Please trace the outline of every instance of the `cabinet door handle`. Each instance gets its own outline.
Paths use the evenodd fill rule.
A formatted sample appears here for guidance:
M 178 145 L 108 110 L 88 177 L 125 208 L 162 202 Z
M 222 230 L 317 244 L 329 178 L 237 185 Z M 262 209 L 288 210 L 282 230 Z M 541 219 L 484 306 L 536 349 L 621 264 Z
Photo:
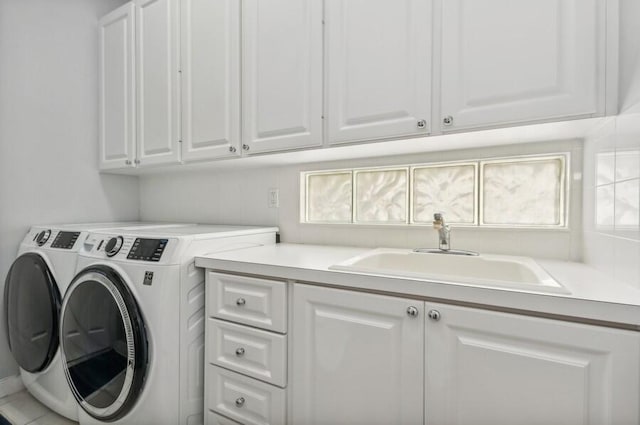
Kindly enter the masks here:
M 419 309 L 414 306 L 411 306 L 407 308 L 407 312 L 408 316 L 413 317 L 417 317 L 419 313 Z
M 441 313 L 437 310 L 430 310 L 428 313 L 428 317 L 433 320 L 435 321 L 439 321 L 441 317 Z
M 426 120 L 419 120 L 417 123 L 417 127 L 420 129 L 425 129 L 427 125 Z
M 125 165 L 130 165 L 133 163 L 129 160 L 125 160 Z
M 231 153 L 235 153 L 236 152 L 236 148 L 232 146 L 231 147 L 230 145 L 229 150 Z
M 243 298 L 238 298 L 236 301 L 236 305 L 239 306 L 244 306 L 246 304 L 246 300 Z
M 243 144 L 242 146 L 243 150 L 248 151 L 250 148 L 251 147 L 247 144 Z
M 446 126 L 451 126 L 453 123 L 453 117 L 449 115 L 443 118 L 443 124 Z
M 244 397 L 240 397 L 235 400 L 235 405 L 240 408 L 241 407 L 245 404 L 245 400 Z
M 245 353 L 245 349 L 243 348 L 237 348 L 235 351 L 236 356 L 240 357 L 244 355 Z

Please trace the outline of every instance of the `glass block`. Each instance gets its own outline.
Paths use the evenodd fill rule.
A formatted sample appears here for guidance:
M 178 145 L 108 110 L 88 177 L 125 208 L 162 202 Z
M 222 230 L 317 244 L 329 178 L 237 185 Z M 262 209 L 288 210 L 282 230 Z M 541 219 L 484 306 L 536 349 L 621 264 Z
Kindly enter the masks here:
M 389 170 L 358 171 L 355 176 L 356 184 L 356 222 L 365 223 L 406 223 L 408 210 L 407 205 L 407 197 L 408 169 L 395 169 Z
M 483 212 L 483 224 L 496 225 L 562 225 L 564 221 L 562 204 L 563 200 L 563 162 L 561 158 L 548 158 L 536 160 L 482 162 L 483 174 L 481 207 Z
M 307 221 L 319 223 L 350 223 L 352 220 L 352 172 L 337 172 L 339 173 L 307 174 Z
M 452 166 L 439 166 L 420 168 L 414 168 L 413 175 L 413 203 L 412 222 L 430 224 L 433 220 L 433 213 L 442 212 L 447 222 L 451 223 L 472 224 L 476 222 L 475 204 L 476 166 L 468 163 Z

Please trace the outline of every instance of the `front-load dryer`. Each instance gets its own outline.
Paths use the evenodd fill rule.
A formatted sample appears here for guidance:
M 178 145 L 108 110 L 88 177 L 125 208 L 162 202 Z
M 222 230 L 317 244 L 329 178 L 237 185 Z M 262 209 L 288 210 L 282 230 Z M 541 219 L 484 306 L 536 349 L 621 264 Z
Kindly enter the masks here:
M 129 232 L 98 232 L 90 234 L 78 257 L 77 273 L 67 291 L 62 305 L 60 336 L 63 366 L 72 391 L 82 408 L 79 412 L 79 424 L 194 425 L 203 423 L 204 331 L 204 271 L 195 267 L 195 257 L 211 252 L 274 244 L 276 228 L 213 226 L 202 226 Z
M 55 412 L 70 419 L 78 420 L 78 405 L 68 386 L 61 363 L 59 345 L 59 315 L 63 297 L 68 286 L 75 275 L 78 251 L 85 241 L 89 231 L 101 229 L 120 228 L 147 229 L 151 227 L 162 227 L 170 224 L 130 222 L 126 223 L 105 223 L 35 226 L 30 229 L 20 246 L 17 257 L 10 269 L 5 280 L 4 299 L 8 340 L 10 349 L 20 368 L 21 377 L 28 391 L 41 402 Z

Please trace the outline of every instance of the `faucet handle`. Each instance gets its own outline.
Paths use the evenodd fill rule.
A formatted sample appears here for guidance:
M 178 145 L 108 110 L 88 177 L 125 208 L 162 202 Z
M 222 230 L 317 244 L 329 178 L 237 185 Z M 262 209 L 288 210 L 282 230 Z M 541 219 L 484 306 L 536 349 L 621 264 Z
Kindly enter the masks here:
M 445 224 L 443 214 L 441 213 L 434 213 L 434 218 L 433 225 L 434 229 L 441 229 L 444 225 Z

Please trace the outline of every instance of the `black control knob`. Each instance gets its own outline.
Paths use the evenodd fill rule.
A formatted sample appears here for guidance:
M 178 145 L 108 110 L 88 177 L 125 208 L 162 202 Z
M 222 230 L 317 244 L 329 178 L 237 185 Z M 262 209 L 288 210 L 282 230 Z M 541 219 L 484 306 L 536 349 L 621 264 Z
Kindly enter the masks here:
M 51 233 L 51 230 L 47 229 L 42 231 L 38 233 L 35 240 L 38 246 L 42 246 L 43 245 L 47 242 L 50 237 Z
M 123 238 L 122 236 L 118 236 L 116 237 L 112 237 L 107 243 L 105 247 L 105 251 L 107 256 L 109 257 L 113 257 L 114 256 L 119 252 L 122 247 L 123 243 Z

